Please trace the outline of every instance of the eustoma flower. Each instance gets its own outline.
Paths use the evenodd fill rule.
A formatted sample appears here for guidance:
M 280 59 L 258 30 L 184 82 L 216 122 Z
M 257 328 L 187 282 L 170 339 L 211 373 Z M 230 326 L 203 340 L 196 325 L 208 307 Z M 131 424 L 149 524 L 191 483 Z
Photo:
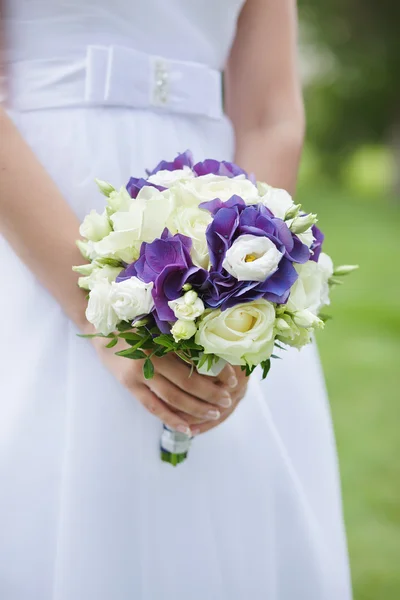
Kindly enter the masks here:
M 205 295 L 207 306 L 225 309 L 238 303 L 263 298 L 278 303 L 285 303 L 289 295 L 290 289 L 298 277 L 293 263 L 306 263 L 309 259 L 311 251 L 288 228 L 284 221 L 274 217 L 270 210 L 261 204 L 247 206 L 242 198 L 235 196 L 223 204 L 219 199 L 200 205 L 215 216 L 206 233 L 212 267 Z M 263 266 L 266 277 L 261 282 L 259 277 L 254 280 L 239 281 L 223 267 L 228 266 L 231 253 L 227 251 L 244 236 L 267 238 L 271 244 L 267 243 L 270 253 Z M 247 258 L 250 261 L 258 256 L 251 253 Z M 267 244 L 265 250 L 260 256 L 265 256 Z M 271 248 L 274 244 L 276 251 Z
M 144 242 L 141 247 L 139 259 L 123 271 L 117 279 L 118 282 L 135 276 L 146 283 L 154 282 L 154 286 L 152 291 L 155 307 L 155 316 L 162 332 L 169 332 L 168 322 L 172 322 L 176 320 L 173 310 L 169 307 L 169 302 L 180 297 L 184 284 L 188 283 L 199 287 L 204 284 L 208 276 L 208 272 L 194 265 L 190 256 L 190 251 L 192 243 L 189 238 L 180 234 L 171 235 L 166 228 L 161 237 L 150 243 Z

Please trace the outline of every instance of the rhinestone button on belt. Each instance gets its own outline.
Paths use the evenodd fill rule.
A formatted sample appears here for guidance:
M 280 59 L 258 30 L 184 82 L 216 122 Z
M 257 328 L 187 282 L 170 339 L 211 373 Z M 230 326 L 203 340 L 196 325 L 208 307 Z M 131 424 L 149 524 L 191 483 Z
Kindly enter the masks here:
M 154 81 L 152 99 L 152 104 L 156 106 L 163 106 L 168 103 L 169 95 L 169 71 L 167 62 L 161 59 L 157 59 L 154 63 Z

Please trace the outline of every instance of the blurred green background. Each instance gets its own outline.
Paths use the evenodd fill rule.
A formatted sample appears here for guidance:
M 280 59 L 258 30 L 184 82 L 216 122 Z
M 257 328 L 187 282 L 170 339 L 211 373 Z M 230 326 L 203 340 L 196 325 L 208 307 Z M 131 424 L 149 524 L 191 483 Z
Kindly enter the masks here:
M 301 169 L 298 198 L 306 208 L 319 213 L 319 223 L 327 238 L 325 250 L 333 256 L 335 263 L 358 263 L 361 268 L 333 292 L 332 317 L 319 339 L 331 403 L 338 445 L 355 600 L 398 600 L 400 595 L 400 241 L 400 5 L 391 0 L 299 0 L 301 27 L 301 62 L 307 111 L 308 135 Z

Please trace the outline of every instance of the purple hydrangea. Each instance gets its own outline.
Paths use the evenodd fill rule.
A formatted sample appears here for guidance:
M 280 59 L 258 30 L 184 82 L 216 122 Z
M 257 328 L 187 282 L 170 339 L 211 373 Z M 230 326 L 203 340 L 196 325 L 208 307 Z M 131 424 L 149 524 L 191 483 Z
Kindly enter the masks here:
M 155 307 L 155 318 L 162 331 L 169 332 L 168 321 L 176 321 L 173 311 L 168 307 L 168 302 L 177 298 L 182 295 L 182 288 L 185 283 L 190 283 L 195 287 L 199 288 L 204 285 L 208 277 L 208 272 L 194 265 L 190 256 L 190 252 L 193 240 L 181 234 L 172 235 L 166 228 L 161 237 L 150 243 L 142 242 L 139 259 L 122 271 L 116 281 L 121 281 L 135 276 L 146 283 L 153 282 L 154 286 L 152 291 Z
M 197 176 L 201 176 L 205 175 L 212 174 L 220 176 L 225 176 L 231 178 L 235 177 L 239 175 L 245 175 L 246 178 L 249 178 L 247 172 L 242 169 L 235 164 L 230 162 L 224 161 L 219 161 L 212 159 L 206 159 L 205 161 L 199 162 L 193 166 L 193 170 Z
M 156 173 L 161 170 L 168 170 L 170 171 L 183 169 L 186 166 L 192 168 L 194 163 L 193 156 L 190 150 L 186 150 L 185 152 L 180 154 L 171 162 L 163 160 L 151 171 L 147 170 L 148 177 Z
M 310 252 L 307 246 L 302 243 L 299 238 L 290 231 L 284 221 L 273 216 L 272 212 L 261 204 L 249 206 L 238 196 L 233 196 L 229 201 L 223 202 L 218 199 L 204 203 L 200 206 L 209 210 L 215 217 L 208 227 L 206 234 L 212 269 L 205 291 L 205 301 L 211 307 L 219 306 L 224 309 L 234 305 L 239 301 L 244 302 L 263 297 L 273 302 L 280 303 L 286 303 L 291 288 L 298 276 L 293 263 L 305 263 L 310 257 Z M 225 271 L 222 266 L 227 250 L 237 238 L 245 234 L 268 237 L 283 255 L 276 272 L 267 278 L 265 282 L 239 282 Z
M 136 199 L 140 191 L 143 187 L 148 186 L 154 187 L 160 191 L 164 191 L 166 188 L 154 184 L 145 179 L 141 178 L 137 178 L 131 177 L 126 187 L 127 190 L 132 199 Z

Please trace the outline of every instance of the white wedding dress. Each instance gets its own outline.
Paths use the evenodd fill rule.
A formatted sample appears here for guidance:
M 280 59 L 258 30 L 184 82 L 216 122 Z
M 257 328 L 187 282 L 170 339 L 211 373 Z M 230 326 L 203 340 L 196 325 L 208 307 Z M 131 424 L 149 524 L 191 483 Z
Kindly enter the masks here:
M 0 599 L 9 600 L 348 600 L 351 596 L 335 446 L 323 380 L 315 347 L 287 353 L 282 361 L 276 361 L 266 382 L 261 384 L 259 374 L 253 374 L 247 395 L 228 422 L 195 440 L 188 460 L 176 468 L 159 461 L 160 424 L 101 366 L 89 342 L 80 338 L 57 304 L 1 238 L 2 287 L 0 297 L 2 339 L 0 355 Z M 234 143 L 230 122 L 221 114 L 218 72 L 222 70 L 233 38 L 242 0 L 6 0 L 6 34 L 8 53 L 9 113 L 80 219 L 92 208 L 102 209 L 103 200 L 93 181 L 97 176 L 118 186 L 189 147 L 197 158 L 233 159 Z M 160 64 L 170 77 L 170 87 L 158 84 L 153 65 Z M 27 219 L 32 212 L 30 180 L 26 181 Z M 148 55 L 164 59 L 156 63 Z

